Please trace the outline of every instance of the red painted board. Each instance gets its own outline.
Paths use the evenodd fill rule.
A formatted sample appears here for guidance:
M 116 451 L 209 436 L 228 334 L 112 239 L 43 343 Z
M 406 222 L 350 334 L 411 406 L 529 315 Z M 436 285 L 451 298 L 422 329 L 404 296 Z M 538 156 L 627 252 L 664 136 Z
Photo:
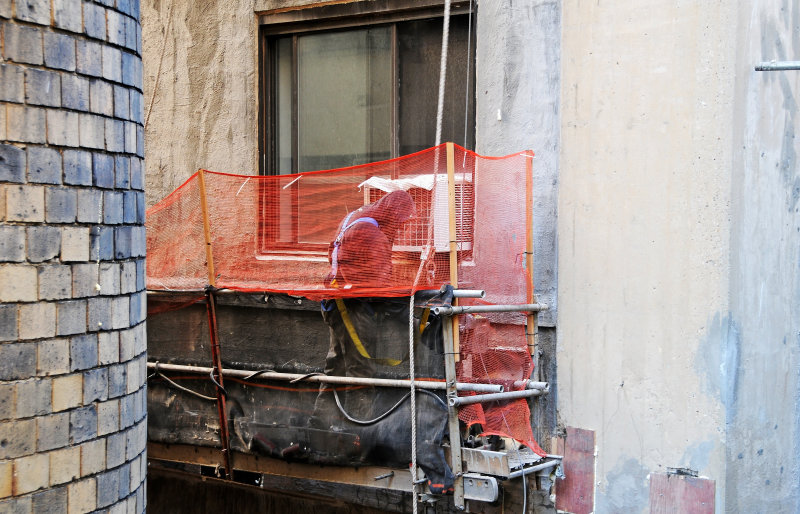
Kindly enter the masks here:
M 715 480 L 682 475 L 662 473 L 651 473 L 650 478 L 650 514 L 713 514 L 715 509 Z
M 556 506 L 559 511 L 567 512 L 573 514 L 590 514 L 594 508 L 594 491 L 595 431 L 567 427 L 566 439 L 561 439 L 557 445 L 557 450 L 562 452 L 564 458 L 562 466 L 566 478 L 557 480 L 556 485 Z

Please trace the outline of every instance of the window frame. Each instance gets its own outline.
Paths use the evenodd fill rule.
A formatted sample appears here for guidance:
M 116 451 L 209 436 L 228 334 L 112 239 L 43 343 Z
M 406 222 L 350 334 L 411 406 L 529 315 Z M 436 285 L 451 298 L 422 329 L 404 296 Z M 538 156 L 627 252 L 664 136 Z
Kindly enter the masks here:
M 266 12 L 258 15 L 259 31 L 259 111 L 258 123 L 259 141 L 259 175 L 273 175 L 277 167 L 275 160 L 276 153 L 276 97 L 273 93 L 276 86 L 274 82 L 276 61 L 274 53 L 270 51 L 270 43 L 280 36 L 292 36 L 292 126 L 297 127 L 297 99 L 298 89 L 296 69 L 297 57 L 297 36 L 306 33 L 318 33 L 371 26 L 390 26 L 392 43 L 392 84 L 391 137 L 390 158 L 399 157 L 399 119 L 397 35 L 397 24 L 401 22 L 443 17 L 444 2 L 440 0 L 374 0 L 368 1 Z M 470 1 L 459 1 L 451 3 L 451 16 L 465 14 L 475 14 L 476 9 Z M 291 134 L 292 160 L 292 173 L 299 173 L 297 132 L 293 129 Z M 476 30 L 470 35 L 474 46 Z
M 292 83 L 291 136 L 292 174 L 299 174 L 298 108 L 297 39 L 299 35 L 380 26 L 390 26 L 391 40 L 391 51 L 392 81 L 390 124 L 390 159 L 399 157 L 399 117 L 398 36 L 397 23 L 444 17 L 444 4 L 443 0 L 373 0 L 339 4 L 334 4 L 312 7 L 299 7 L 265 12 L 258 15 L 258 96 L 259 102 L 258 115 L 259 175 L 277 175 L 277 114 L 276 76 L 277 60 L 274 45 L 278 38 L 291 36 L 292 67 L 291 78 Z M 268 207 L 265 201 L 259 200 L 259 237 L 257 253 L 263 256 L 285 254 L 292 251 L 307 252 L 314 255 L 327 254 L 328 244 L 304 243 L 297 241 L 297 227 L 292 227 L 292 242 L 277 241 L 274 234 L 267 234 L 263 225 Z M 476 8 L 470 0 L 451 2 L 451 16 L 476 13 Z M 477 31 L 473 30 L 470 37 L 474 52 Z M 471 128 L 475 128 L 474 110 Z M 295 200 L 293 209 L 297 208 Z

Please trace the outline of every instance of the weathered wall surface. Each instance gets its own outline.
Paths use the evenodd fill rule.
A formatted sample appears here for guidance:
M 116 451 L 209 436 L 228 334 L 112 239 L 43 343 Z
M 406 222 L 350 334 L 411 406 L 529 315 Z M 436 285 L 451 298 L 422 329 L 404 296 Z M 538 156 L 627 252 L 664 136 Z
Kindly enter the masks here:
M 201 2 L 176 2 L 157 0 L 143 0 L 142 5 L 142 31 L 144 75 L 146 145 L 151 156 L 146 165 L 147 204 L 151 205 L 167 195 L 201 167 L 211 170 L 246 174 L 258 172 L 257 115 L 257 23 L 252 0 Z
M 731 207 L 730 202 L 733 132 L 734 65 L 737 28 L 737 3 L 700 3 L 651 0 L 622 2 L 563 2 L 561 163 L 558 217 L 559 248 L 558 321 L 559 410 L 563 423 L 597 431 L 596 513 L 643 512 L 648 509 L 648 473 L 671 467 L 689 467 L 717 482 L 717 512 L 725 511 L 726 422 L 727 398 L 735 372 L 735 349 L 731 340 L 729 299 Z
M 774 0 L 766 2 L 743 2 L 739 20 L 734 129 L 731 225 L 730 315 L 720 317 L 720 329 L 730 348 L 728 354 L 736 372 L 730 379 L 724 399 L 727 410 L 728 443 L 727 462 L 727 509 L 731 512 L 796 512 L 800 510 L 800 335 L 800 169 L 798 160 L 800 125 L 800 71 L 754 72 L 753 66 L 756 62 L 774 60 L 796 60 L 800 55 L 800 3 Z
M 559 154 L 559 115 L 561 39 L 560 26 L 561 6 L 557 0 L 539 0 L 521 3 L 510 0 L 477 2 L 476 105 L 476 152 L 485 155 L 504 155 L 527 149 L 535 151 L 534 168 L 534 239 L 535 281 L 539 301 L 550 304 L 551 309 L 540 316 L 540 324 L 554 326 L 557 302 L 556 293 L 556 225 Z

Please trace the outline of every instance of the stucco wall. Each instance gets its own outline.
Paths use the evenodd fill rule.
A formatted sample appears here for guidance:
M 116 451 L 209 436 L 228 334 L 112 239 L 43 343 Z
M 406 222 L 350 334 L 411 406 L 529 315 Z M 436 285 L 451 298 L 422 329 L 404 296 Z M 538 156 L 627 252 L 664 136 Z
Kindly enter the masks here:
M 689 467 L 717 482 L 717 511 L 724 512 L 726 391 L 735 374 L 729 354 L 730 197 L 733 136 L 734 61 L 738 26 L 736 3 L 685 3 L 662 0 L 626 2 L 567 2 L 563 4 L 561 159 L 558 230 L 559 236 L 558 332 L 559 410 L 563 423 L 597 431 L 596 512 L 644 512 L 648 505 L 648 473 L 671 467 Z
M 152 157 L 146 164 L 147 204 L 151 205 L 168 194 L 201 167 L 217 171 L 252 174 L 258 173 L 257 114 L 257 23 L 252 0 L 238 0 L 234 2 L 176 2 L 157 0 L 142 0 L 142 35 L 144 75 L 146 148 Z

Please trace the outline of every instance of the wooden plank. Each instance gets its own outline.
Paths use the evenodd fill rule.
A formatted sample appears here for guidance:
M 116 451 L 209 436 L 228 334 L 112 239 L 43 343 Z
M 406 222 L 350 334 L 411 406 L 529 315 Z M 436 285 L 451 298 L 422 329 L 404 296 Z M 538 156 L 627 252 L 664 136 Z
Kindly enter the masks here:
M 262 486 L 256 485 L 256 477 L 242 477 L 249 482 L 240 483 L 225 481 L 191 472 L 167 468 L 155 464 L 148 467 L 148 512 L 207 514 L 234 514 L 251 513 L 294 514 L 298 512 L 312 512 L 316 514 L 378 514 L 384 512 L 410 512 L 410 495 L 398 492 L 343 485 L 330 486 L 323 482 L 301 481 L 277 477 L 277 482 L 264 478 Z
M 666 473 L 650 473 L 650 514 L 713 514 L 715 510 L 715 481 L 705 478 Z
M 566 477 L 556 481 L 556 508 L 560 511 L 568 512 L 574 514 L 588 514 L 594 511 L 594 493 L 595 431 L 570 427 L 566 427 L 567 435 L 563 442 L 563 470 Z
M 460 509 L 465 508 L 464 487 L 462 473 L 461 439 L 460 432 L 460 424 L 458 416 L 458 408 L 448 406 L 448 425 L 450 444 L 450 467 L 455 476 L 453 497 L 455 506 Z M 459 326 L 455 324 L 455 332 L 453 325 L 445 321 L 442 325 L 445 351 L 445 375 L 448 386 L 447 395 L 450 397 L 457 394 L 455 389 L 456 375 L 455 353 L 453 349 L 454 337 Z
M 457 237 L 455 200 L 455 183 L 454 144 L 451 142 L 446 143 L 448 183 L 449 237 L 449 257 L 450 283 L 454 289 L 458 289 L 458 267 L 457 252 L 458 248 Z M 460 358 L 460 350 L 459 327 L 458 316 L 451 316 L 453 328 L 453 349 L 455 362 L 459 362 Z M 453 305 L 458 305 L 458 299 L 453 299 Z
M 215 286 L 215 276 L 212 245 L 212 240 L 207 203 L 205 179 L 204 174 L 205 170 L 201 169 L 198 172 L 201 208 L 203 220 L 205 241 L 206 241 L 206 250 L 208 277 L 208 285 Z
M 346 467 L 290 462 L 268 457 L 232 451 L 233 469 L 238 470 L 293 478 L 314 480 L 407 492 L 411 490 L 410 475 L 408 468 L 400 469 L 377 466 Z M 222 456 L 218 448 L 175 444 L 165 444 L 148 442 L 148 458 L 153 459 L 187 463 L 214 467 L 222 464 Z M 393 473 L 391 477 L 375 480 L 375 477 L 387 475 Z

